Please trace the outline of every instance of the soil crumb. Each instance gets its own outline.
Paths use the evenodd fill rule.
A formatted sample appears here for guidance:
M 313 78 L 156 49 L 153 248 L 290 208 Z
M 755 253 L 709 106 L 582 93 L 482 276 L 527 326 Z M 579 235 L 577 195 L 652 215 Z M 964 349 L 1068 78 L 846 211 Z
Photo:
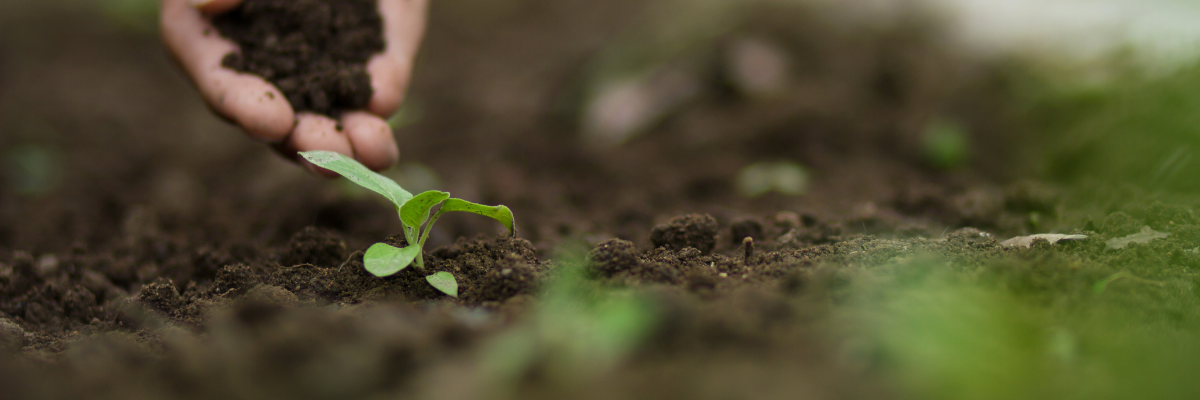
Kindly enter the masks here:
M 599 244 L 590 252 L 589 257 L 592 273 L 598 276 L 608 277 L 623 271 L 630 270 L 637 267 L 639 262 L 637 250 L 632 242 L 619 239 L 610 239 Z
M 672 219 L 667 224 L 656 226 L 651 233 L 651 240 L 655 247 L 664 247 L 668 249 L 677 251 L 689 247 L 697 249 L 703 254 L 711 253 L 715 246 L 718 229 L 718 224 L 715 218 L 709 215 L 692 214 Z
M 220 33 L 237 44 L 242 52 L 229 54 L 222 63 L 228 68 L 261 76 L 279 88 L 297 112 L 309 111 L 320 114 L 333 115 L 346 111 L 365 108 L 374 94 L 365 64 L 374 55 L 383 51 L 386 45 L 382 37 L 382 19 L 377 9 L 377 0 L 248 0 L 232 11 L 214 18 L 213 23 Z

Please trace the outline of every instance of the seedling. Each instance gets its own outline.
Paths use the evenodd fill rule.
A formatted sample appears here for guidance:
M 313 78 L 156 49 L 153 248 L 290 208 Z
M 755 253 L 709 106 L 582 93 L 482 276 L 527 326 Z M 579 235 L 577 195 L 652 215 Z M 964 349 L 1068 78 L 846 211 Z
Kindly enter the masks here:
M 511 235 L 515 235 L 514 218 L 512 212 L 505 206 L 486 206 L 451 197 L 449 193 L 433 190 L 424 192 L 414 196 L 392 180 L 368 169 L 356 161 L 339 153 L 324 151 L 301 152 L 300 155 L 315 165 L 335 172 L 363 187 L 384 196 L 395 205 L 404 228 L 404 234 L 407 244 L 403 249 L 377 242 L 364 253 L 364 264 L 367 271 L 379 277 L 386 277 L 397 273 L 414 264 L 419 269 L 424 270 L 423 254 L 422 250 L 434 224 L 444 213 L 456 211 L 472 213 L 496 219 L 508 229 Z M 457 282 L 451 273 L 440 272 L 426 277 L 431 285 L 450 296 L 457 297 Z M 440 203 L 440 209 L 431 217 L 430 212 Z

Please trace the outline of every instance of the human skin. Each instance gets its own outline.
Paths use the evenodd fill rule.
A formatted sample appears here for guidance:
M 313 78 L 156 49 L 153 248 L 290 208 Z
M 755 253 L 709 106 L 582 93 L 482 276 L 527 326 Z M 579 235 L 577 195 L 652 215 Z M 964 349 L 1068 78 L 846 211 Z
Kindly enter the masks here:
M 231 10 L 244 0 L 162 0 L 161 30 L 164 43 L 213 111 L 241 127 L 249 136 L 268 143 L 281 153 L 314 171 L 329 176 L 330 172 L 319 169 L 296 156 L 296 152 L 321 150 L 334 151 L 354 158 L 373 170 L 384 170 L 398 162 L 399 151 L 386 118 L 396 112 L 403 100 L 410 78 L 414 58 L 424 33 L 428 0 L 378 0 L 384 23 L 385 52 L 372 57 L 367 66 L 374 92 L 366 110 L 345 113 L 338 122 L 326 116 L 309 113 L 296 113 L 278 89 L 260 77 L 231 70 L 221 64 L 227 54 L 238 51 L 236 44 L 220 36 L 211 24 L 209 17 Z

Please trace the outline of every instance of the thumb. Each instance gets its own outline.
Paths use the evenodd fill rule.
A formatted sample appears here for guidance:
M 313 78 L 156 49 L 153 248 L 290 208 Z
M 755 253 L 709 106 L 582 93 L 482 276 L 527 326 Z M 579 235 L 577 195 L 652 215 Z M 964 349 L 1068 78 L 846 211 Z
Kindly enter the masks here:
M 188 0 L 191 5 L 205 14 L 210 15 L 220 14 L 231 10 L 245 1 L 243 0 Z

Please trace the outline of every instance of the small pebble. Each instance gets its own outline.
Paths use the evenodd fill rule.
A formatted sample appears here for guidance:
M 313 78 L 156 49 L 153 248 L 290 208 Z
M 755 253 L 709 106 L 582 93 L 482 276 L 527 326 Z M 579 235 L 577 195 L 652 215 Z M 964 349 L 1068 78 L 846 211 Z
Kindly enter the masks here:
M 39 258 L 37 262 L 37 273 L 41 276 L 45 277 L 55 273 L 57 271 L 59 264 L 58 258 L 52 254 L 47 254 Z
M 26 336 L 24 330 L 13 321 L 0 317 L 0 353 L 5 352 L 17 351 L 26 345 Z

